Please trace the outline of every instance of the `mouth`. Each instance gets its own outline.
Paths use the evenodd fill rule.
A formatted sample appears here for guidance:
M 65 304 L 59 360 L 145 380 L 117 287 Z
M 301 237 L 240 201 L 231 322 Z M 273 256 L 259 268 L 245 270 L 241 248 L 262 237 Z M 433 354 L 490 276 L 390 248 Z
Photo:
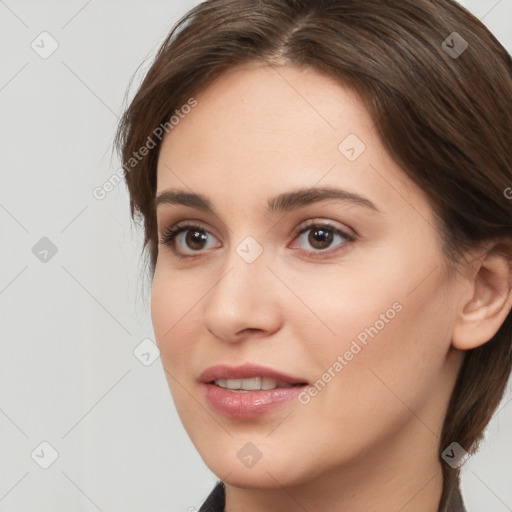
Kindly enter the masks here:
M 202 373 L 199 379 L 202 383 L 207 401 L 214 411 L 230 418 L 251 418 L 269 413 L 275 409 L 293 401 L 309 384 L 306 380 L 288 375 L 270 368 L 249 364 L 235 367 L 223 365 L 212 366 Z

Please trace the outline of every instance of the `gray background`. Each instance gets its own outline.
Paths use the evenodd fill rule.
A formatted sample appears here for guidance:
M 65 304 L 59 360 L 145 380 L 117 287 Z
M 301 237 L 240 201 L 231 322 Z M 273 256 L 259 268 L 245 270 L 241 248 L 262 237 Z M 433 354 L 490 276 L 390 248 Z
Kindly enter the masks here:
M 147 366 L 133 353 L 144 339 L 154 340 L 149 311 L 149 281 L 144 279 L 139 258 L 142 233 L 130 223 L 126 186 L 120 184 L 101 201 L 92 196 L 93 188 L 100 186 L 120 167 L 111 150 L 113 135 L 129 81 L 140 63 L 145 62 L 135 79 L 135 86 L 169 28 L 197 1 L 70 0 L 66 2 L 48 1 L 0 0 L 0 222 L 2 239 L 0 253 L 0 511 L 191 511 L 198 508 L 216 481 L 191 444 L 177 416 L 159 359 Z M 508 392 L 499 412 L 492 419 L 481 452 L 469 460 L 463 472 L 463 492 L 469 511 L 512 512 L 512 391 Z M 462 3 L 476 13 L 512 53 L 512 0 L 469 0 Z M 55 39 L 58 49 L 45 60 L 30 46 L 35 39 L 39 52 L 49 51 Z M 51 449 L 40 443 L 48 442 L 59 456 L 47 470 L 39 466 L 51 463 Z M 39 36 L 44 30 L 52 36 Z

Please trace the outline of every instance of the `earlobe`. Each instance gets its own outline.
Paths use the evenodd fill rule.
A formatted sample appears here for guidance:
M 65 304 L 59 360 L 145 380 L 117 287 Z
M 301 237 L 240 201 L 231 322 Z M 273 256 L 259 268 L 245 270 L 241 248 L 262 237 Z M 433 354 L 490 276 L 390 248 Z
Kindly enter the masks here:
M 499 252 L 496 246 L 489 250 L 484 257 L 476 260 L 477 266 L 470 283 L 472 293 L 470 299 L 465 298 L 462 302 L 456 319 L 452 336 L 452 345 L 459 350 L 468 350 L 482 345 L 489 341 L 497 332 L 507 317 L 512 307 L 512 273 L 510 251 L 509 246 L 506 251 L 501 244 Z

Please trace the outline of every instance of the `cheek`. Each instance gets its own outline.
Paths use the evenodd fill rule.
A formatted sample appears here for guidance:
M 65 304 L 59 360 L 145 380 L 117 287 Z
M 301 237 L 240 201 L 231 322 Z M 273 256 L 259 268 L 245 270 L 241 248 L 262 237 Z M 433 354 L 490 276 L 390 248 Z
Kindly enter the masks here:
M 318 367 L 328 367 L 338 356 L 351 348 L 352 341 L 357 339 L 363 345 L 374 337 L 381 337 L 398 318 L 403 307 L 403 299 L 407 286 L 404 282 L 404 276 L 387 264 L 387 258 L 381 257 L 371 262 L 365 260 L 358 253 L 345 259 L 338 265 L 321 265 L 309 272 L 303 268 L 290 269 L 283 266 L 280 270 L 280 275 L 293 291 L 281 303 L 286 305 L 283 315 L 287 327 L 294 330 L 293 339 L 297 340 L 297 346 L 307 351 L 308 361 L 313 357 Z
M 199 333 L 195 332 L 201 324 L 197 315 L 199 303 L 202 296 L 201 291 L 197 289 L 197 280 L 195 288 L 178 272 L 172 272 L 172 277 L 162 270 L 157 268 L 154 276 L 151 293 L 151 318 L 162 365 L 171 395 L 179 416 L 186 425 L 202 425 L 205 419 L 201 415 L 201 408 L 198 408 L 192 396 L 198 390 L 191 387 L 191 370 L 194 361 L 197 357 L 195 340 L 199 339 Z
M 194 279 L 194 283 L 189 282 L 178 272 L 172 272 L 172 278 L 170 272 L 162 271 L 157 265 L 151 291 L 151 319 L 156 338 L 157 344 L 160 350 L 162 361 L 166 369 L 175 369 L 183 359 L 190 356 L 190 349 L 194 346 L 193 339 L 198 336 L 192 330 L 200 325 L 195 317 L 201 298 L 207 291 L 199 289 L 197 284 L 200 280 Z
M 355 439 L 361 437 L 361 426 L 365 424 L 365 435 L 371 437 L 389 432 L 410 417 L 410 410 L 420 410 L 436 387 L 450 344 L 450 319 L 449 308 L 440 291 L 445 283 L 436 275 L 411 294 L 408 285 L 383 286 L 367 289 L 364 295 L 342 295 L 337 303 L 322 302 L 324 318 L 336 333 L 336 337 L 331 334 L 321 344 L 311 329 L 307 335 L 314 341 L 314 348 L 310 354 L 314 359 L 319 392 L 311 401 L 310 405 L 330 423 L 338 426 Z M 344 301 L 349 301 L 349 306 L 344 305 Z
M 326 407 L 335 418 L 341 413 L 328 402 L 337 401 L 345 410 L 358 411 L 361 417 L 372 417 L 372 411 L 391 415 L 404 408 L 398 396 L 412 406 L 421 404 L 442 367 L 450 344 L 450 302 L 443 292 L 447 284 L 439 267 L 434 271 L 437 254 L 429 254 L 423 251 L 424 258 L 408 257 L 392 254 L 374 261 L 372 266 L 366 263 L 346 265 L 350 272 L 341 265 L 332 271 L 318 272 L 313 275 L 288 275 L 288 282 L 300 284 L 300 297 L 308 307 L 292 299 L 285 314 L 293 331 L 293 339 L 300 340 L 295 349 L 300 359 L 309 361 L 312 375 L 320 391 L 310 401 L 316 401 L 320 408 Z

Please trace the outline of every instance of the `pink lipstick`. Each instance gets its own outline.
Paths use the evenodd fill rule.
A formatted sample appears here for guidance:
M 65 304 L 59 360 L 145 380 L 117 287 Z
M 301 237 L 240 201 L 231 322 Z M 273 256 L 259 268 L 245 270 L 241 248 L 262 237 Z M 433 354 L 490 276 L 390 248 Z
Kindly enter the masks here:
M 247 363 L 240 366 L 217 365 L 209 368 L 200 375 L 199 379 L 203 384 L 204 391 L 208 402 L 214 411 L 225 416 L 233 418 L 253 418 L 270 412 L 279 407 L 293 400 L 308 384 L 305 379 L 294 377 L 267 367 Z

